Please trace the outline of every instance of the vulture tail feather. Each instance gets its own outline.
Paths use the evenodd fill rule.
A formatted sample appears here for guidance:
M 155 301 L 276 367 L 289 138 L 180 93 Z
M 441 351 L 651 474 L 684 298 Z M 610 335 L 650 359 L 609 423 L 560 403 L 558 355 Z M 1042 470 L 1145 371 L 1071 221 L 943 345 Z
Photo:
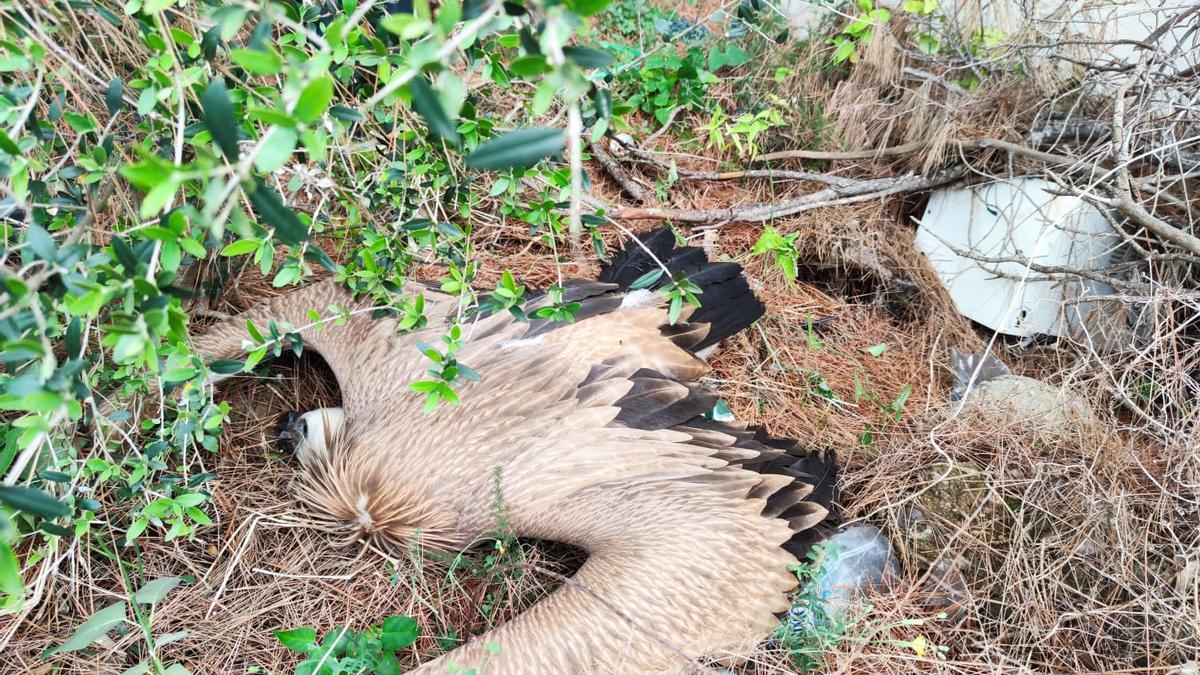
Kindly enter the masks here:
M 697 340 L 695 333 L 683 332 L 677 344 L 695 353 L 706 349 L 750 326 L 765 313 L 765 308 L 751 290 L 740 265 L 732 262 L 711 262 L 701 247 L 677 246 L 671 228 L 663 227 L 636 236 L 642 245 L 632 241 L 614 255 L 611 263 L 601 270 L 599 281 L 615 284 L 619 291 L 627 291 L 646 274 L 665 265 L 672 278 L 661 275 L 650 288 L 655 290 L 668 286 L 674 279 L 687 279 L 702 290 L 698 297 L 700 305 L 687 320 L 691 324 L 708 324 L 708 333 Z

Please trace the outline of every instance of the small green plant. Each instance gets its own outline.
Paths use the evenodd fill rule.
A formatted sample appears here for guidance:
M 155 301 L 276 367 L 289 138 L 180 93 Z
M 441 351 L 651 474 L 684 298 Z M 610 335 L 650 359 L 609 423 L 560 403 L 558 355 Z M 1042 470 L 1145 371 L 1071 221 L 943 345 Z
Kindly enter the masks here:
M 773 637 L 782 648 L 786 650 L 793 665 L 801 673 L 809 673 L 822 665 L 824 654 L 849 638 L 849 627 L 844 618 L 829 611 L 828 600 L 822 590 L 822 560 L 827 558 L 832 562 L 838 554 L 837 547 L 826 542 L 822 542 L 813 547 L 804 560 L 788 568 L 796 575 L 799 585 L 791 607 Z
M 554 321 L 573 322 L 575 313 L 581 308 L 581 302 L 567 302 L 563 300 L 564 288 L 556 284 L 549 287 L 547 294 L 550 301 L 548 306 L 538 309 L 535 313 L 536 318 L 547 319 Z
M 826 653 L 842 644 L 888 646 L 911 652 L 920 659 L 931 653 L 936 658 L 945 658 L 949 648 L 931 644 L 924 634 L 919 633 L 911 639 L 898 639 L 892 636 L 897 633 L 911 633 L 913 629 L 926 625 L 927 619 L 905 619 L 898 621 L 883 621 L 871 618 L 875 608 L 868 604 L 853 613 L 844 608 L 836 612 L 830 600 L 833 590 L 823 576 L 838 564 L 840 546 L 823 541 L 813 547 L 804 560 L 789 568 L 796 576 L 799 584 L 792 606 L 773 635 L 773 642 L 786 651 L 796 671 L 806 674 L 824 669 Z M 945 619 L 945 613 L 936 618 Z
M 424 409 L 426 413 L 432 412 L 443 401 L 453 405 L 458 405 L 460 400 L 452 385 L 464 382 L 476 382 L 480 380 L 480 376 L 475 370 L 457 361 L 454 355 L 462 345 L 462 331 L 460 325 L 455 323 L 441 339 L 442 349 L 425 343 L 418 343 L 417 347 L 433 364 L 426 372 L 431 378 L 410 383 L 410 390 L 426 395 Z
M 406 616 L 391 616 L 384 620 L 379 627 L 370 627 L 360 632 L 351 630 L 347 627 L 331 630 L 318 643 L 316 629 L 305 626 L 275 632 L 275 636 L 283 646 L 306 655 L 293 671 L 297 675 L 337 675 L 345 673 L 391 675 L 401 673 L 396 653 L 411 646 L 421 633 L 416 620 Z
M 527 320 L 526 314 L 523 309 L 526 289 L 524 285 L 517 284 L 510 270 L 504 270 L 502 276 L 495 289 L 487 300 L 480 304 L 480 311 L 487 312 L 497 312 L 506 310 L 511 313 L 513 317 L 519 320 Z
M 871 44 L 879 25 L 886 24 L 890 21 L 891 15 L 889 10 L 881 7 L 877 8 L 872 0 L 858 0 L 857 5 L 861 13 L 851 21 L 839 34 L 834 36 L 830 41 L 835 48 L 832 58 L 834 63 L 842 63 L 848 61 L 853 64 L 858 62 L 860 48 Z
M 857 403 L 864 400 L 875 404 L 884 415 L 883 423 L 886 424 L 898 422 L 902 417 L 904 407 L 911 395 L 913 388 L 911 384 L 905 384 L 892 400 L 883 399 L 870 383 L 865 374 L 860 371 L 855 373 L 854 390 L 854 401 Z
M 800 234 L 799 232 L 788 235 L 782 235 L 774 227 L 768 226 L 760 236 L 754 245 L 751 252 L 755 255 L 773 254 L 774 262 L 784 273 L 790 286 L 798 273 L 798 263 L 799 253 L 795 244 Z
M 934 14 L 939 8 L 939 0 L 905 0 L 902 8 L 906 11 L 923 19 L 925 24 L 929 24 Z M 942 44 L 941 38 L 929 30 L 921 30 L 916 33 L 917 46 L 923 52 L 931 55 L 936 54 L 940 51 Z
M 638 68 L 625 71 L 618 76 L 618 83 L 629 93 L 625 104 L 650 115 L 661 125 L 666 123 L 678 107 L 687 110 L 705 109 L 712 104 L 707 94 L 708 86 L 719 81 L 716 75 L 706 69 L 706 53 L 698 47 L 693 46 L 681 55 L 671 51 L 657 52 L 647 57 Z
M 660 32 L 660 28 L 671 30 L 682 20 L 675 11 L 637 0 L 619 0 L 609 5 L 598 17 L 599 33 L 605 35 L 618 35 L 628 40 L 637 40 L 642 50 L 646 49 L 648 36 L 653 37 Z M 671 35 L 678 34 L 675 30 Z
M 671 326 L 677 323 L 685 301 L 695 307 L 700 307 L 701 303 L 697 296 L 702 293 L 702 289 L 683 276 L 677 276 L 659 289 L 669 303 L 668 319 Z M 637 290 L 653 287 L 668 272 L 665 268 L 660 267 L 644 274 L 633 282 L 630 286 L 630 290 Z
M 168 527 L 164 539 L 168 541 L 180 536 L 191 537 L 198 526 L 212 525 L 212 519 L 199 507 L 208 499 L 208 495 L 200 492 L 185 492 L 177 495 L 159 497 L 144 506 L 126 532 L 125 543 L 130 545 L 152 524 L 158 527 Z
M 730 119 L 720 107 L 714 109 L 709 121 L 700 127 L 700 131 L 706 134 L 710 145 L 721 151 L 726 150 L 731 143 L 740 156 L 752 158 L 759 154 L 758 138 L 767 131 L 784 124 L 783 114 L 778 108 L 770 107 L 751 113 L 744 113 Z
M 149 657 L 124 671 L 125 675 L 183 675 L 191 672 L 181 663 L 165 664 L 159 655 L 162 647 L 186 638 L 189 634 L 186 630 L 159 636 L 154 636 L 151 628 L 157 604 L 181 582 L 181 578 L 169 577 L 149 581 L 132 594 L 129 602 L 122 600 L 100 609 L 78 627 L 66 642 L 43 652 L 43 659 L 58 653 L 81 651 L 90 648 L 93 643 L 106 639 L 109 633 L 115 631 L 124 635 L 131 629 L 141 630 Z

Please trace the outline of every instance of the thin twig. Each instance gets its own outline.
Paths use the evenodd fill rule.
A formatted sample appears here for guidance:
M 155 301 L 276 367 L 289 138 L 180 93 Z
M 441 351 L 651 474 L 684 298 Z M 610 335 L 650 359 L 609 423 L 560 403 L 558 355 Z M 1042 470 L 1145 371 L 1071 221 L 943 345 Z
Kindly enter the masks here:
M 714 209 L 627 208 L 617 210 L 610 215 L 616 220 L 634 220 L 665 219 L 680 222 L 704 223 L 721 222 L 759 222 L 823 207 L 863 202 L 896 194 L 922 190 L 956 181 L 964 176 L 966 171 L 963 166 L 957 165 L 928 176 L 913 175 L 857 181 L 831 186 L 824 190 L 775 203 L 765 203 Z

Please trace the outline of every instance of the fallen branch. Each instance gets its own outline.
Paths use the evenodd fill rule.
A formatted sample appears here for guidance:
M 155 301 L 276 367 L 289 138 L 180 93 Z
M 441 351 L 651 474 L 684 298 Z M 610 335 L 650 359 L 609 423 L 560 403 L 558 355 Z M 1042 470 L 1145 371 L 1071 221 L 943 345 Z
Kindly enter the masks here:
M 1126 105 L 1125 99 L 1147 65 L 1147 56 L 1143 54 L 1132 74 L 1118 89 L 1113 98 L 1111 152 L 1116 168 L 1116 185 L 1112 192 L 1112 205 L 1135 222 L 1168 242 L 1173 243 L 1196 255 L 1200 255 L 1200 238 L 1157 217 L 1133 198 L 1132 185 L 1133 181 L 1129 171 L 1130 159 L 1130 141 L 1125 128 Z M 1188 10 L 1177 16 L 1175 20 L 1192 12 Z M 1154 35 L 1160 34 L 1156 29 Z
M 1120 289 L 1143 290 L 1149 285 L 1125 281 L 1115 277 L 1103 274 L 1098 270 L 1072 266 L 1049 266 L 1036 263 L 1030 258 L 1020 255 L 988 256 L 955 246 L 941 237 L 934 235 L 939 241 L 957 255 L 977 262 L 981 268 L 993 275 L 1023 281 L 1028 277 L 1009 274 L 1000 269 L 998 265 L 1008 263 L 1017 264 L 1039 274 L 1044 274 L 1053 277 L 1063 275 L 1080 277 Z M 985 264 L 997 267 L 984 267 Z
M 1152 232 L 1164 240 L 1177 245 L 1195 255 L 1200 256 L 1200 238 L 1157 217 L 1136 201 L 1131 198 L 1128 193 L 1121 193 L 1116 195 L 1112 202 L 1113 206 L 1129 217 L 1132 221 Z
M 823 207 L 863 202 L 901 193 L 918 191 L 956 181 L 966 174 L 965 166 L 957 165 L 928 176 L 911 175 L 848 182 L 777 203 L 762 203 L 745 206 L 714 209 L 628 208 L 618 209 L 610 214 L 615 220 L 667 220 L 696 223 L 731 222 L 759 222 Z
M 647 202 L 647 196 L 644 188 L 633 180 L 629 174 L 612 155 L 605 150 L 602 142 L 591 142 L 590 148 L 609 176 L 613 178 L 629 196 L 639 203 Z
M 908 154 L 930 147 L 935 141 L 928 139 L 891 147 L 858 151 L 835 152 L 798 150 L 770 153 L 757 157 L 757 161 L 770 161 L 788 159 L 833 160 L 871 159 Z M 947 144 L 961 151 L 968 150 L 997 149 L 1038 160 L 1053 165 L 1069 165 L 1084 162 L 1081 158 L 1045 152 L 1000 139 L 985 138 L 972 140 L 950 140 Z
M 679 170 L 678 174 L 682 180 L 707 180 L 716 181 L 746 179 L 765 179 L 796 180 L 816 182 L 832 185 L 845 185 L 855 183 L 854 179 L 841 177 L 823 173 L 799 171 L 765 169 L 763 170 L 746 170 L 723 172 L 686 171 Z
M 875 149 L 852 151 L 824 151 L 794 150 L 769 153 L 757 157 L 757 161 L 770 161 L 788 159 L 834 160 L 873 159 L 884 157 L 908 154 L 926 148 L 933 142 L 929 140 L 920 140 L 896 146 Z

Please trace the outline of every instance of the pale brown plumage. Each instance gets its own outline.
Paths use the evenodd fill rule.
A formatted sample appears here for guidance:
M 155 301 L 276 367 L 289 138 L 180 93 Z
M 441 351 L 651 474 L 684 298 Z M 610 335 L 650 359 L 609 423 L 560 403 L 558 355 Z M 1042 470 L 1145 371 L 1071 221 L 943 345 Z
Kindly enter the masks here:
M 711 264 L 695 249 L 675 249 L 670 233 L 661 229 L 643 239 L 671 269 L 701 280 L 703 308 L 682 326 L 668 327 L 664 305 L 643 293 L 625 301 L 623 287 L 655 263 L 639 249 L 629 249 L 602 275 L 616 283 L 575 283 L 566 294 L 582 304 L 575 323 L 519 322 L 505 311 L 468 322 L 459 360 L 482 373 L 482 381 L 461 389 L 462 404 L 421 414 L 423 399 L 407 385 L 423 377 L 428 362 L 414 344 L 437 342 L 458 303 L 414 284 L 408 291 L 427 294 L 428 328 L 398 335 L 394 318 L 375 319 L 339 285 L 325 281 L 270 301 L 195 338 L 196 349 L 211 360 L 241 353 L 247 317 L 262 326 L 271 320 L 299 328 L 306 348 L 318 351 L 334 371 L 342 391 L 345 420 L 329 450 L 303 452 L 299 496 L 348 541 L 364 537 L 402 548 L 414 540 L 429 548 L 457 551 L 493 531 L 496 475 L 509 527 L 518 536 L 560 541 L 583 548 L 590 555 L 574 579 L 640 624 L 636 629 L 581 589 L 566 585 L 515 619 L 421 668 L 442 673 L 447 665 L 485 667 L 488 673 L 671 672 L 688 666 L 674 650 L 646 634 L 660 635 L 690 657 L 747 652 L 776 626 L 797 581 L 789 569 L 811 528 L 830 522 L 833 461 L 735 425 L 714 423 L 697 416 L 715 400 L 695 383 L 709 367 L 691 351 L 744 327 L 762 312 L 735 266 Z M 309 309 L 324 313 L 331 304 L 357 310 L 345 325 L 310 329 Z M 496 654 L 484 648 L 487 641 L 499 644 Z

